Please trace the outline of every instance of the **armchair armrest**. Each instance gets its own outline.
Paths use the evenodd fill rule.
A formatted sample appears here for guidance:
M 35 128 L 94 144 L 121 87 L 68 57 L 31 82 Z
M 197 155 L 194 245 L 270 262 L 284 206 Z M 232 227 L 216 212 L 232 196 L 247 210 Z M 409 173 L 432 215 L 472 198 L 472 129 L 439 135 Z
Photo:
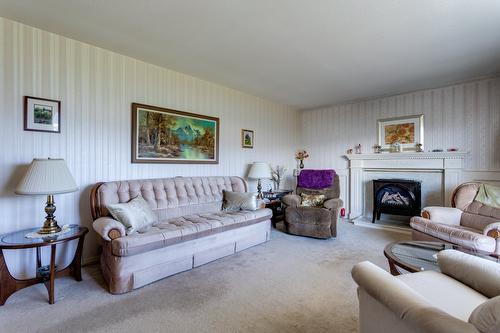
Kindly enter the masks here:
M 108 217 L 101 217 L 93 222 L 93 228 L 104 240 L 109 241 L 126 235 L 126 230 L 123 224 L 116 220 L 112 218 Z
M 343 206 L 343 201 L 339 198 L 333 198 L 335 199 L 330 199 L 326 200 L 323 204 L 323 207 L 328 209 L 331 210 L 336 210 Z
M 488 297 L 492 298 L 500 295 L 500 265 L 496 262 L 454 250 L 444 250 L 437 254 L 438 260 L 438 264 L 442 273 L 448 275 Z
M 497 222 L 487 225 L 483 231 L 483 234 L 496 239 L 499 240 L 500 238 L 500 222 Z
M 473 333 L 479 333 L 479 331 L 471 324 L 454 317 L 433 306 L 422 296 L 412 289 L 402 281 L 380 268 L 369 262 L 365 261 L 355 265 L 352 270 L 352 276 L 355 281 L 362 290 L 393 313 L 396 317 L 405 322 L 417 332 L 437 333 L 448 332 Z
M 426 207 L 422 210 L 421 215 L 422 217 L 430 220 L 433 222 L 438 222 L 443 224 L 454 225 L 460 225 L 460 221 L 462 213 L 462 211 L 456 208 L 449 207 L 429 206 L 431 207 Z
M 282 203 L 290 207 L 296 207 L 300 205 L 301 201 L 301 197 L 297 195 L 289 194 L 290 195 L 285 195 L 282 199 Z

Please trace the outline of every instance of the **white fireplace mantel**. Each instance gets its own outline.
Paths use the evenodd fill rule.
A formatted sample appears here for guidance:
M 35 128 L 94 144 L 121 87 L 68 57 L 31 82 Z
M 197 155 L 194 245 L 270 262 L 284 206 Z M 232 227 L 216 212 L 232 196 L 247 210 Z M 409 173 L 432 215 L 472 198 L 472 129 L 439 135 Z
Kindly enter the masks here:
M 437 171 L 443 174 L 443 183 L 444 201 L 447 206 L 451 203 L 451 195 L 453 191 L 460 183 L 463 166 L 463 161 L 467 156 L 468 152 L 432 152 L 418 153 L 415 152 L 411 153 L 391 153 L 369 154 L 349 154 L 344 157 L 349 160 L 349 184 L 350 188 L 349 213 L 349 218 L 354 219 L 363 215 L 364 191 L 364 172 L 377 170 L 415 172 Z

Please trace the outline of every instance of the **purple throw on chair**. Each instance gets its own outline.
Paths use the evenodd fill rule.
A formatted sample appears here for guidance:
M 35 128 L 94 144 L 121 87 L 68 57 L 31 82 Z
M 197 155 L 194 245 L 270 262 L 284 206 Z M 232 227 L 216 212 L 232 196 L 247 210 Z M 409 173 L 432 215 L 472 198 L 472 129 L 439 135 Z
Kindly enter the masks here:
M 329 170 L 314 170 L 306 169 L 301 171 L 298 177 L 298 186 L 301 187 L 311 189 L 322 189 L 330 187 L 333 185 L 333 180 L 335 176 L 335 171 L 331 169 Z

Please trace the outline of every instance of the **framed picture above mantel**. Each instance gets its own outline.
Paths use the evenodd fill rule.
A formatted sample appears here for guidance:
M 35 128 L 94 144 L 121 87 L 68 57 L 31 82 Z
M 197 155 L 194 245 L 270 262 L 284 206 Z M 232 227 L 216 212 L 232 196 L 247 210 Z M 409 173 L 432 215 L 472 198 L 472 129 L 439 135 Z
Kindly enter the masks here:
M 136 103 L 132 103 L 132 163 L 185 163 L 208 164 L 217 164 L 219 159 L 219 118 L 170 109 Z
M 395 144 L 400 145 L 404 151 L 415 151 L 417 143 L 423 146 L 424 142 L 424 115 L 417 115 L 381 119 L 377 121 L 378 143 L 382 150 L 390 151 Z

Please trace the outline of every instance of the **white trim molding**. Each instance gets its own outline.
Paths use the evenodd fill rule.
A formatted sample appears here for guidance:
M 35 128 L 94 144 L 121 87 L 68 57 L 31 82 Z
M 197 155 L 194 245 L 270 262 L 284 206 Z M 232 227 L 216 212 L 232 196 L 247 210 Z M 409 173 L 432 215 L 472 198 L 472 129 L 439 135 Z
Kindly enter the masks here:
M 353 154 L 345 155 L 345 158 L 349 160 L 349 219 L 355 219 L 364 215 L 364 187 L 365 172 L 382 170 L 399 171 L 418 173 L 431 171 L 442 173 L 444 198 L 444 204 L 449 205 L 451 201 L 451 196 L 453 191 L 460 183 L 462 179 L 463 161 L 467 156 L 467 152 L 432 152 L 427 153 L 392 153 L 370 154 Z

